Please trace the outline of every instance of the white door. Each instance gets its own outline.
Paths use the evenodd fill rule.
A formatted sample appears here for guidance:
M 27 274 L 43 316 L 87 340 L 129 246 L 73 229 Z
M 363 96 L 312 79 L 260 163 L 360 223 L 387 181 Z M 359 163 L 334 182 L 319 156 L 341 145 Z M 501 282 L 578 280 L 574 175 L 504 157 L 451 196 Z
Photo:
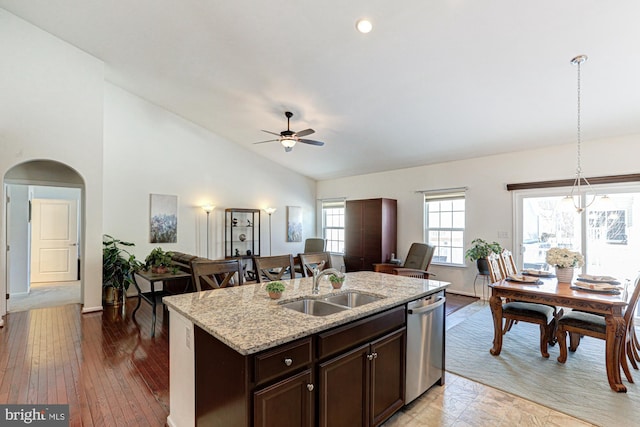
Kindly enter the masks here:
M 76 281 L 78 273 L 78 236 L 77 221 L 78 217 L 76 200 L 32 199 L 31 207 L 31 282 Z

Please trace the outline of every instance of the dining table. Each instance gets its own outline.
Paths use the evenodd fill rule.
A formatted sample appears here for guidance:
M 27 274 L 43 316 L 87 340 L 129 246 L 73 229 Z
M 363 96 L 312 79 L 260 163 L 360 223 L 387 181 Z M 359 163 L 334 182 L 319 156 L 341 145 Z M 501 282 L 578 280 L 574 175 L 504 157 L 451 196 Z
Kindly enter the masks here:
M 539 277 L 537 282 L 527 282 L 511 281 L 507 278 L 490 284 L 491 291 L 490 304 L 494 325 L 494 335 L 493 346 L 489 352 L 496 357 L 501 353 L 503 336 L 502 315 L 502 309 L 503 299 L 544 304 L 596 313 L 604 316 L 606 324 L 606 348 L 605 353 L 607 378 L 611 389 L 617 392 L 627 392 L 626 386 L 622 383 L 620 359 L 623 348 L 626 327 L 623 315 L 624 309 L 627 304 L 623 292 L 615 294 L 578 289 L 571 283 L 560 282 L 554 277 Z

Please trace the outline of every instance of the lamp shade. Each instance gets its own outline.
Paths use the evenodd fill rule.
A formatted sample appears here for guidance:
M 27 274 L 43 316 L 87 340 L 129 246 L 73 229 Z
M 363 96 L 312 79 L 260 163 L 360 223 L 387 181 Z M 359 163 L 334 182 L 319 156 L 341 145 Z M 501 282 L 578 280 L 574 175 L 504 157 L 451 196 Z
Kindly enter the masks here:
M 215 208 L 215 206 L 208 204 L 203 206 L 202 205 L 202 209 L 207 213 L 208 213 L 212 212 Z
M 268 208 L 264 208 L 264 211 L 268 214 L 270 215 L 276 211 L 276 208 L 270 207 L 266 207 Z

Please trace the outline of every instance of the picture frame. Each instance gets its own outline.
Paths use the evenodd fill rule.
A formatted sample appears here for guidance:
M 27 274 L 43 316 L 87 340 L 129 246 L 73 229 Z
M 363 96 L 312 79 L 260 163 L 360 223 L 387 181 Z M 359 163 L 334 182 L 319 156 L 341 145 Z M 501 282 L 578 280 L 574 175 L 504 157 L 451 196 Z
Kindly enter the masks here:
M 297 206 L 287 206 L 287 242 L 302 242 L 302 208 Z
M 177 243 L 177 196 L 173 195 L 150 194 L 150 243 Z

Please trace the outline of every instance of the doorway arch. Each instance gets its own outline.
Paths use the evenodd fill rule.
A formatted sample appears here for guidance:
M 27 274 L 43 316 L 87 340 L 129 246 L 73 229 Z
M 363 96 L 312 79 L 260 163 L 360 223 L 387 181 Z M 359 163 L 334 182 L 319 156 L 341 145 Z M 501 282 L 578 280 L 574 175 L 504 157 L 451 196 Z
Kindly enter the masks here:
M 80 225 L 80 252 L 80 260 L 85 259 L 86 235 L 84 214 L 85 210 L 85 182 L 82 176 L 73 168 L 63 163 L 52 160 L 44 159 L 40 160 L 33 160 L 20 163 L 7 170 L 3 178 L 4 206 L 6 221 L 2 231 L 7 242 L 13 219 L 7 215 L 7 187 L 12 184 L 75 188 L 80 189 L 80 213 L 79 217 Z M 20 262 L 18 256 L 14 257 L 10 250 L 5 246 L 3 250 L 6 267 L 4 273 L 2 292 L 7 293 L 9 289 L 9 275 L 12 268 L 27 268 L 25 264 Z M 80 300 L 84 305 L 85 297 L 85 278 L 83 262 L 80 267 Z M 5 316 L 7 309 L 7 303 L 4 297 L 0 307 L 0 327 L 3 323 L 1 316 Z

